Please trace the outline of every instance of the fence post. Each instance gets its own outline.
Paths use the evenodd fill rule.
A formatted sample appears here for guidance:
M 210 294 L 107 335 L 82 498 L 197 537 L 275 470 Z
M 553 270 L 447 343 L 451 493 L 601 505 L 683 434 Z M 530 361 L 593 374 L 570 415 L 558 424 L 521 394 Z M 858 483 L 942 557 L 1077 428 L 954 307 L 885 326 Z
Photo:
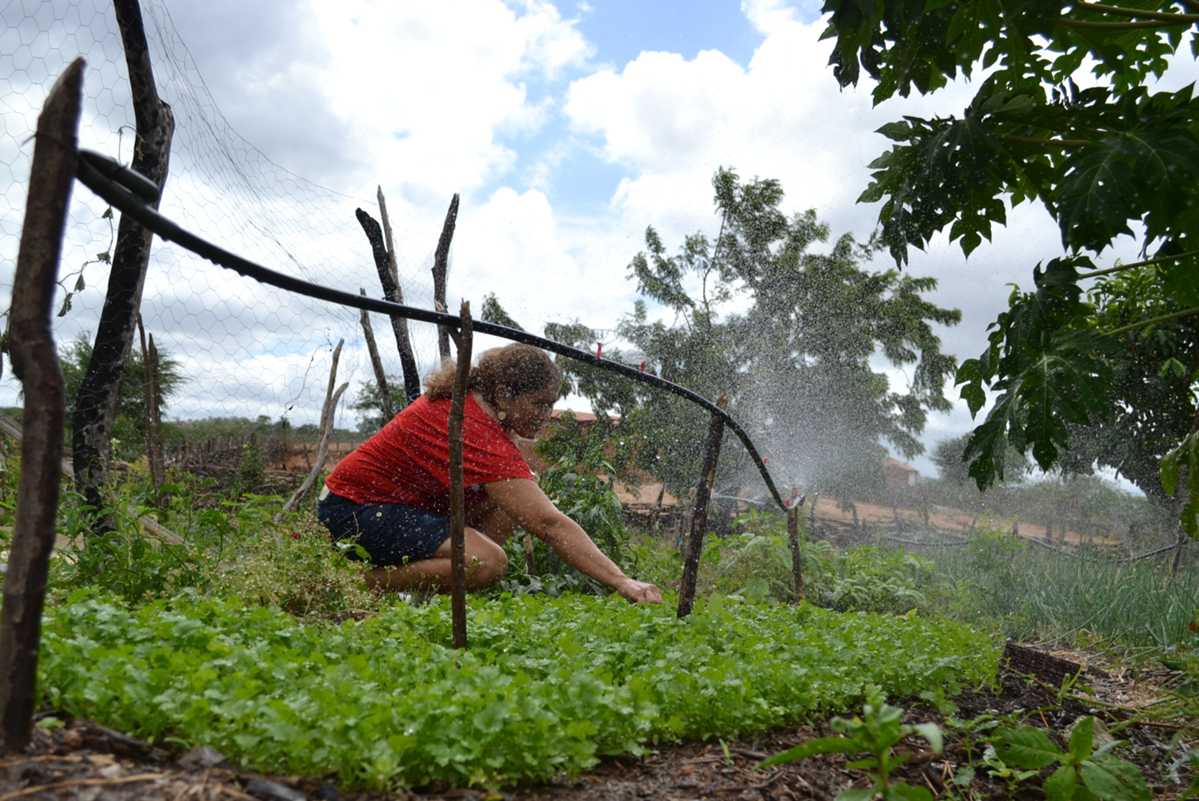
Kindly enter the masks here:
M 470 369 L 473 333 L 469 302 L 463 301 L 460 308 L 461 325 L 457 338 L 457 364 L 448 426 L 450 458 L 450 523 L 452 586 L 452 623 L 454 647 L 465 649 L 467 645 L 465 592 L 464 497 L 462 454 L 462 432 L 466 393 Z
M 799 503 L 787 510 L 787 527 L 792 559 L 792 570 L 795 599 L 797 603 L 804 598 L 804 586 L 802 572 L 802 557 L 799 533 Z
M 391 390 L 388 385 L 384 368 L 374 335 L 368 312 L 364 308 L 360 313 L 360 321 L 367 347 L 369 358 L 375 377 L 380 399 L 379 407 L 381 412 L 384 425 L 391 420 L 395 413 L 391 397 Z M 360 288 L 360 295 L 366 297 L 365 288 Z
M 439 311 L 447 311 L 446 302 L 448 259 L 450 247 L 455 229 L 459 206 L 459 195 L 455 193 L 448 208 L 435 252 L 432 274 L 434 285 L 434 298 L 435 308 Z M 448 329 L 444 326 L 438 326 L 438 345 L 440 357 L 443 360 L 450 358 Z
M 679 618 L 686 617 L 692 610 L 699 564 L 707 521 L 707 507 L 714 481 L 719 453 L 724 430 L 724 421 L 720 415 L 713 413 L 711 419 L 704 452 L 702 473 L 697 485 L 691 519 L 691 529 L 683 570 L 677 614 Z M 722 394 L 716 403 L 721 410 L 727 407 L 727 397 Z
M 21 445 L 22 464 L 12 544 L 4 580 L 3 607 L 0 611 L 0 754 L 24 750 L 31 740 L 36 696 L 36 670 L 49 561 L 54 542 L 65 420 L 65 391 L 50 322 L 69 199 L 74 178 L 84 61 L 78 57 L 55 82 L 39 116 L 25 214 L 20 240 L 10 310 L 10 351 L 14 373 L 21 379 L 25 396 Z

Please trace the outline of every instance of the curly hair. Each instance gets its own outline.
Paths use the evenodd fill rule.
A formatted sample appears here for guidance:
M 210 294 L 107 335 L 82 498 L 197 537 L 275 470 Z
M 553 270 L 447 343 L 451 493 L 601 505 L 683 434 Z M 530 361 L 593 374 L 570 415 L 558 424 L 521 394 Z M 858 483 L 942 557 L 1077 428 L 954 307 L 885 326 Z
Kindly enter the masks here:
M 471 368 L 468 380 L 468 389 L 478 391 L 488 403 L 494 404 L 500 387 L 506 387 L 514 397 L 560 385 L 562 380 L 561 370 L 542 350 L 530 345 L 515 343 L 506 346 L 492 349 L 482 353 L 477 364 Z M 433 373 L 427 377 L 425 393 L 429 401 L 451 398 L 456 374 L 456 363 L 448 359 Z

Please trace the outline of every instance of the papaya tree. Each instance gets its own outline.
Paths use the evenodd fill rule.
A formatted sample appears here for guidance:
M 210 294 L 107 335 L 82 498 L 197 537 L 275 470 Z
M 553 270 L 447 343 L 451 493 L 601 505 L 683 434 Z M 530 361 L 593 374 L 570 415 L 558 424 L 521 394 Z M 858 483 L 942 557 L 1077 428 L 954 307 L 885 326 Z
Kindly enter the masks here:
M 991 391 L 995 401 L 972 435 L 965 453 L 972 478 L 983 488 L 1003 477 L 1006 447 L 1029 451 L 1043 470 L 1059 465 L 1071 443 L 1071 432 L 1094 427 L 1120 402 L 1117 376 L 1128 369 L 1129 343 L 1154 337 L 1164 323 L 1192 329 L 1199 310 L 1199 103 L 1191 86 L 1178 90 L 1153 87 L 1173 61 L 1199 57 L 1199 4 L 1191 0 L 1125 0 L 1116 4 L 1067 0 L 825 0 L 834 76 L 844 86 L 856 84 L 864 73 L 873 79 L 875 104 L 897 95 L 934 93 L 956 77 L 985 73 L 971 102 L 957 115 L 942 117 L 903 116 L 878 130 L 894 143 L 871 164 L 872 178 L 859 200 L 880 203 L 880 236 L 899 265 L 906 263 L 910 246 L 922 248 L 942 230 L 968 255 L 1005 222 L 1009 206 L 1040 203 L 1058 224 L 1062 249 L 1031 268 L 1033 290 L 1011 292 L 1008 309 L 991 325 L 987 350 L 961 364 L 955 377 L 973 414 L 981 412 Z M 1091 280 L 1131 271 L 1154 273 L 1158 301 L 1144 304 L 1147 316 L 1110 326 L 1100 300 L 1086 293 Z M 1199 533 L 1199 415 L 1182 432 L 1174 431 L 1160 468 L 1161 493 L 1174 494 L 1182 465 L 1192 492 L 1183 517 L 1188 532 Z M 1125 264 L 1100 264 L 1098 255 L 1120 240 L 1134 241 L 1142 257 Z M 1177 361 L 1184 373 L 1174 401 L 1193 402 L 1197 364 Z

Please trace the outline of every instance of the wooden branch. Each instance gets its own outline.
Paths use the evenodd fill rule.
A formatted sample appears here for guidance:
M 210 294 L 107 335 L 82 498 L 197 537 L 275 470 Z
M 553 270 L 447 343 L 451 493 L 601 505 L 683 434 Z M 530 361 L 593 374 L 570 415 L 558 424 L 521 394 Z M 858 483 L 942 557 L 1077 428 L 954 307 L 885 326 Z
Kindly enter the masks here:
M 1199 249 L 1195 249 L 1175 255 L 1165 256 L 1156 256 L 1152 258 L 1113 266 L 1108 268 L 1099 269 L 1087 272 L 1081 272 L 1078 276 L 1079 280 L 1136 269 L 1141 267 L 1159 264 L 1175 263 L 1192 257 L 1199 256 Z
M 1180 24 L 1199 22 L 1199 15 L 1174 12 L 1166 12 L 1117 6 L 1090 2 L 1081 2 L 1077 4 L 1076 9 L 1103 13 L 1130 18 L 1140 18 L 1163 21 Z
M 451 604 L 454 648 L 466 649 L 467 643 L 465 592 L 465 525 L 462 428 L 471 361 L 473 330 L 469 302 L 463 301 L 460 310 L 461 325 L 459 330 L 458 359 L 448 424 L 450 487 L 450 527 L 452 582 Z
M 398 281 L 394 278 L 392 270 L 393 257 L 389 254 L 380 225 L 368 213 L 361 209 L 357 209 L 355 214 L 369 241 L 385 298 L 396 303 L 403 303 L 403 293 Z M 413 352 L 406 318 L 392 316 L 391 321 L 403 372 L 406 396 L 410 402 L 420 395 L 420 380 Z
M 137 324 L 142 352 L 144 373 L 143 394 L 145 404 L 144 435 L 148 466 L 154 491 L 154 504 L 159 505 L 162 501 L 162 488 L 165 482 L 165 473 L 161 438 L 160 393 L 158 382 L 158 353 L 151 333 L 148 344 L 141 315 L 137 314 Z
M 50 555 L 54 544 L 65 414 L 65 386 L 52 334 L 51 315 L 69 201 L 75 173 L 78 123 L 80 118 L 84 60 L 78 57 L 55 82 L 38 118 L 24 222 L 21 233 L 10 308 L 10 354 L 13 371 L 23 384 L 22 461 L 12 544 L 4 578 L 3 605 L 0 615 L 0 754 L 25 750 L 31 740 L 36 693 L 37 658 Z
M 383 416 L 384 424 L 394 416 L 395 411 L 391 401 L 391 396 L 383 366 L 371 325 L 368 312 L 364 309 L 360 312 L 360 320 L 366 342 L 371 363 L 380 397 L 380 410 Z M 360 288 L 360 294 L 365 297 L 366 293 L 364 288 Z
M 129 215 L 121 215 L 105 299 L 98 323 L 91 357 L 78 391 L 73 419 L 73 459 L 76 489 L 94 511 L 104 510 L 103 492 L 107 483 L 111 454 L 111 434 L 116 412 L 120 382 L 133 339 L 134 323 L 140 305 L 153 234 Z M 131 167 L 162 189 L 167 178 L 174 120 L 170 107 L 158 97 L 138 0 L 114 0 L 115 11 L 125 54 L 136 121 L 135 146 Z M 98 517 L 94 529 L 101 531 L 113 530 L 115 523 L 109 514 Z M 158 197 L 147 205 L 157 210 Z
M 157 519 L 150 515 L 146 514 L 138 517 L 139 526 L 143 533 L 147 534 L 163 542 L 174 545 L 185 545 L 186 541 L 179 535 L 170 529 L 162 525 Z
M 381 186 L 376 190 L 387 255 L 388 270 L 396 291 L 395 303 L 403 303 L 402 287 L 399 280 L 396 252 L 389 216 Z M 404 379 L 407 402 L 412 403 L 420 393 L 420 376 L 413 353 L 406 319 L 400 318 L 407 346 L 406 353 L 401 353 L 402 372 Z
M 283 506 L 283 511 L 292 511 L 296 509 L 314 485 L 323 467 L 328 455 L 328 442 L 333 426 L 337 402 L 348 387 L 348 382 L 335 389 L 339 358 L 344 342 L 343 338 L 338 343 L 333 352 L 327 389 L 320 420 L 320 435 L 315 463 L 301 485 Z
M 690 614 L 693 606 L 699 563 L 707 521 L 707 508 L 715 478 L 717 463 L 724 431 L 724 420 L 718 414 L 712 414 L 708 435 L 705 445 L 702 472 L 696 488 L 691 518 L 691 529 L 681 582 L 677 616 L 683 618 Z M 727 408 L 728 400 L 722 393 L 716 404 L 722 410 Z
M 459 206 L 459 195 L 455 193 L 448 208 L 437 246 L 432 271 L 434 286 L 434 303 L 437 311 L 447 312 L 446 299 L 448 263 L 448 256 L 456 224 Z M 438 343 L 440 357 L 443 361 L 450 358 L 449 333 L 443 325 L 438 327 Z

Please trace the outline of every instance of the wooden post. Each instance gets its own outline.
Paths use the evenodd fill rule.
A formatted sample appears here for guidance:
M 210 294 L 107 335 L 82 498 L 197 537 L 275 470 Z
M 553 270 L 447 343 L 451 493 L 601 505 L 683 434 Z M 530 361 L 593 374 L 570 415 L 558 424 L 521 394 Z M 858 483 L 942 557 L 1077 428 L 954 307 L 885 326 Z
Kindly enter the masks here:
M 391 302 L 404 303 L 402 290 L 391 268 L 393 258 L 389 253 L 381 227 L 368 213 L 361 209 L 357 209 L 355 214 L 369 241 L 385 298 Z M 409 403 L 420 395 L 420 380 L 412 349 L 406 318 L 391 316 L 391 322 L 401 362 L 406 394 Z
M 73 463 L 76 489 L 94 511 L 102 511 L 111 455 L 111 434 L 117 408 L 121 379 L 132 343 L 136 316 L 140 305 L 154 234 L 129 215 L 121 214 L 106 293 L 97 327 L 91 356 L 78 391 L 73 418 Z M 158 97 L 139 0 L 113 0 L 125 54 L 136 127 L 136 138 L 131 167 L 162 189 L 167 178 L 174 120 L 170 107 Z M 93 530 L 110 531 L 116 523 L 107 512 L 97 519 Z M 160 199 L 156 198 L 147 205 L 157 210 Z
M 327 459 L 329 439 L 333 428 L 337 403 L 344 392 L 348 387 L 348 383 L 344 383 L 335 390 L 338 365 L 340 355 L 344 340 L 339 341 L 333 352 L 332 360 L 326 395 L 321 414 L 319 438 L 316 459 L 301 485 L 284 505 L 283 511 L 294 511 L 314 485 Z
M 434 303 L 437 311 L 447 311 L 446 300 L 448 264 L 448 256 L 456 224 L 459 206 L 459 196 L 456 192 L 453 196 L 444 221 L 442 231 L 437 245 L 432 273 L 434 285 Z M 450 358 L 449 338 L 447 330 L 439 325 L 438 332 L 439 353 L 442 360 Z
M 36 694 L 37 658 L 50 555 L 54 546 L 65 416 L 65 389 L 51 328 L 51 311 L 72 184 L 74 180 L 84 61 L 79 57 L 63 72 L 52 88 L 38 118 L 25 215 L 13 283 L 9 323 L 11 364 L 24 389 L 21 450 L 22 462 L 11 550 L 4 578 L 3 605 L 0 615 L 0 753 L 23 751 L 31 741 Z
M 799 532 L 799 503 L 787 511 L 787 528 L 792 560 L 793 589 L 796 603 L 804 598 L 804 588 L 802 572 L 802 556 Z
M 816 509 L 819 499 L 819 493 L 813 495 L 811 506 L 809 508 L 809 538 L 814 541 L 817 537 Z
M 702 473 L 696 488 L 694 503 L 691 516 L 691 529 L 684 563 L 677 616 L 682 618 L 690 614 L 693 605 L 699 564 L 707 521 L 707 507 L 714 481 L 721 443 L 724 431 L 724 421 L 720 415 L 713 413 L 705 446 Z M 722 394 L 716 404 L 722 409 L 727 406 L 727 397 Z
M 450 526 L 452 581 L 452 614 L 453 644 L 455 648 L 467 648 L 465 591 L 464 492 L 462 458 L 462 431 L 465 403 L 471 362 L 472 330 L 469 302 L 463 300 L 460 310 L 461 324 L 457 339 L 458 360 L 449 418 L 450 480 Z
M 368 312 L 363 308 L 360 315 L 360 320 L 367 346 L 369 356 L 380 396 L 380 410 L 383 416 L 384 424 L 392 418 L 395 413 L 383 365 L 373 332 Z M 360 295 L 366 297 L 365 288 L 360 288 Z
M 144 434 L 147 460 L 154 491 L 154 505 L 163 503 L 162 488 L 165 482 L 165 473 L 161 435 L 160 390 L 158 382 L 158 353 L 151 333 L 148 342 L 140 314 L 136 317 L 142 353 L 144 378 L 143 391 L 145 406 Z

